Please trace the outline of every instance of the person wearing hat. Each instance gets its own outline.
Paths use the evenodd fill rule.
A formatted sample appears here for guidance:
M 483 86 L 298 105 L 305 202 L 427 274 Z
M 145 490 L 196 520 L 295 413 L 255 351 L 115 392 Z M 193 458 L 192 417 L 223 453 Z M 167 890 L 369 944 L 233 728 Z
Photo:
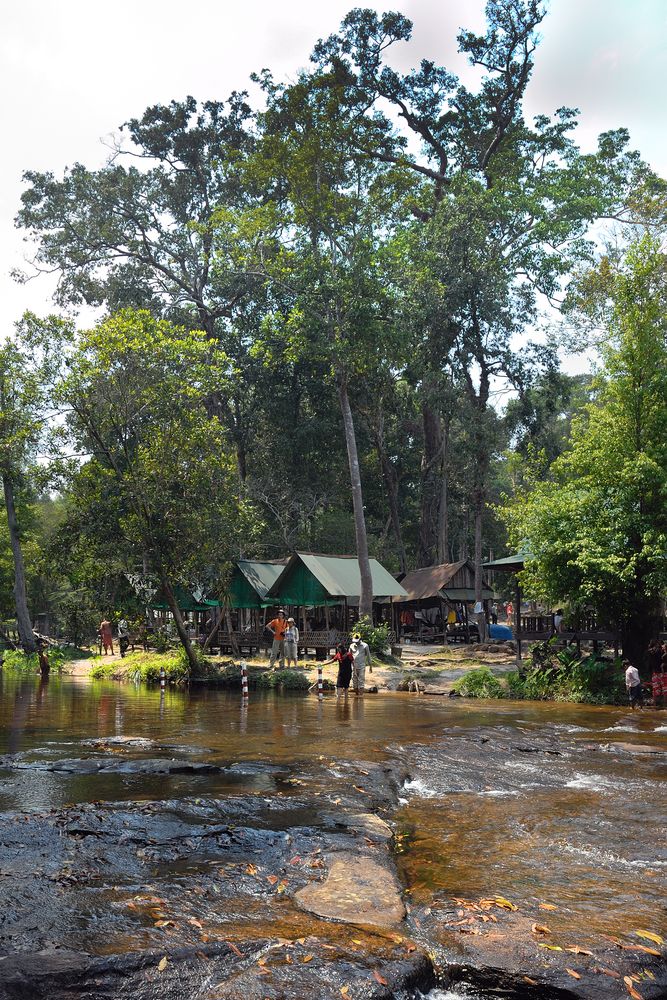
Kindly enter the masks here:
M 362 639 L 359 632 L 353 634 L 352 641 L 350 645 L 350 652 L 353 658 L 353 662 L 352 685 L 356 695 L 364 695 L 365 679 L 366 666 L 372 672 L 370 648 Z
M 285 656 L 287 669 L 289 668 L 292 660 L 296 669 L 298 666 L 298 653 L 299 631 L 297 626 L 293 617 L 287 618 L 287 628 L 285 634 Z
M 278 659 L 280 668 L 284 668 L 285 644 L 285 635 L 287 628 L 287 623 L 284 609 L 279 609 L 278 616 L 267 624 L 267 629 L 272 633 L 273 637 L 269 667 L 274 670 L 276 658 Z

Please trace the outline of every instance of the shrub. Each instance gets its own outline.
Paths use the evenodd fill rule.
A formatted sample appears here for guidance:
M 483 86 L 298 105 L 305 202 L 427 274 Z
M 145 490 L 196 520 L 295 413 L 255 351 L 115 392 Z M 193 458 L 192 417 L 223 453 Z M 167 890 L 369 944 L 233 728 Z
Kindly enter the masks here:
M 27 654 L 19 650 L 7 650 L 3 655 L 4 668 L 10 671 L 21 673 L 38 673 L 40 669 L 37 653 Z M 61 672 L 63 667 L 64 659 L 62 652 L 58 647 L 50 647 L 46 650 L 51 670 L 57 672 Z
M 355 625 L 353 631 L 354 633 L 358 632 L 362 638 L 369 646 L 371 653 L 376 656 L 384 654 L 390 644 L 390 632 L 389 625 L 385 624 L 374 626 L 368 616 L 363 616 Z
M 283 690 L 303 691 L 307 691 L 311 683 L 306 675 L 301 671 L 285 669 L 274 671 L 267 671 L 259 675 L 257 679 L 257 685 L 258 689 L 270 690 L 281 686 Z
M 112 679 L 117 671 L 117 665 L 112 663 L 97 663 L 91 670 L 89 676 L 93 679 Z
M 465 696 L 475 698 L 502 698 L 504 694 L 503 686 L 487 667 L 480 667 L 470 671 L 455 683 L 453 687 L 456 692 Z

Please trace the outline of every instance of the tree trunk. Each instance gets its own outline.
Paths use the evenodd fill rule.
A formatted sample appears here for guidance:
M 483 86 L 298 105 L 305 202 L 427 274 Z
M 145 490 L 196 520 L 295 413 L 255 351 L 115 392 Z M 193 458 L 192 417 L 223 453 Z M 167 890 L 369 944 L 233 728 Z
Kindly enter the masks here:
M 474 550 L 474 584 L 476 605 L 481 605 L 483 609 L 482 548 L 482 525 L 484 506 L 483 496 L 478 494 L 475 500 L 475 523 L 474 527 L 475 543 Z M 476 613 L 476 619 L 478 623 L 480 642 L 485 642 L 487 635 L 486 615 L 483 611 Z
M 174 618 L 178 635 L 182 645 L 186 653 L 190 667 L 191 674 L 196 674 L 199 668 L 199 664 L 196 655 L 189 637 L 185 629 L 182 616 L 177 604 L 172 586 L 163 574 L 161 578 L 162 587 L 170 610 Z
M 376 447 L 380 461 L 389 504 L 390 520 L 396 543 L 401 573 L 407 573 L 407 562 L 400 522 L 398 494 L 398 481 L 395 469 L 387 454 L 381 432 L 377 428 L 374 432 Z
M 14 596 L 18 631 L 21 645 L 25 653 L 34 653 L 37 648 L 33 633 L 27 601 L 25 570 L 20 540 L 19 529 L 15 508 L 13 485 L 10 475 L 4 471 L 2 478 L 9 533 L 14 565 Z
M 442 425 L 440 415 L 427 403 L 422 404 L 422 420 L 424 441 L 422 460 L 421 487 L 421 507 L 417 561 L 418 566 L 428 566 L 436 563 L 438 548 L 438 529 L 440 518 L 441 479 L 442 465 Z
M 437 555 L 438 563 L 449 563 L 448 501 L 448 458 L 449 436 L 449 420 L 447 416 L 443 422 L 442 439 L 442 455 L 437 538 Z
M 361 579 L 361 590 L 359 608 L 359 615 L 372 618 L 372 602 L 373 592 L 372 577 L 369 558 L 361 479 L 354 423 L 348 395 L 347 382 L 344 375 L 339 375 L 337 382 L 337 389 L 342 416 L 349 464 L 357 553 Z

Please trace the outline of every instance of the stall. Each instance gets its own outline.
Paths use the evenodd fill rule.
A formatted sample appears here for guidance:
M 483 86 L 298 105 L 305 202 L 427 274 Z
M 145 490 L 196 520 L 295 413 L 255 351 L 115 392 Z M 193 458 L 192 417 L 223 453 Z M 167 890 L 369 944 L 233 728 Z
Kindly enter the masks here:
M 468 619 L 475 602 L 474 565 L 469 559 L 453 563 L 448 563 L 417 569 L 406 574 L 401 581 L 406 595 L 396 598 L 393 604 L 397 630 L 402 640 L 439 644 L 448 641 L 470 641 L 479 637 L 476 624 Z M 484 578 L 482 596 L 484 601 L 493 599 L 493 592 Z

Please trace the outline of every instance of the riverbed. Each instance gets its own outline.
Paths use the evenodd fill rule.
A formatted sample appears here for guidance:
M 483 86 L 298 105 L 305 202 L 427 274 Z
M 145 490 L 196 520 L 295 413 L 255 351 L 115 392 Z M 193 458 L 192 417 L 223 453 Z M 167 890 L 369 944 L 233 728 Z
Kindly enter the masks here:
M 0 764 L 0 996 L 15 997 L 245 997 L 344 997 L 495 996 L 623 996 L 632 988 L 643 998 L 664 996 L 663 947 L 667 879 L 667 712 L 541 703 L 484 702 L 389 693 L 336 702 L 334 697 L 253 695 L 246 704 L 239 695 L 205 689 L 160 690 L 70 678 L 24 678 L 2 677 Z M 363 886 L 346 911 L 339 909 L 352 883 L 377 870 L 380 881 Z

